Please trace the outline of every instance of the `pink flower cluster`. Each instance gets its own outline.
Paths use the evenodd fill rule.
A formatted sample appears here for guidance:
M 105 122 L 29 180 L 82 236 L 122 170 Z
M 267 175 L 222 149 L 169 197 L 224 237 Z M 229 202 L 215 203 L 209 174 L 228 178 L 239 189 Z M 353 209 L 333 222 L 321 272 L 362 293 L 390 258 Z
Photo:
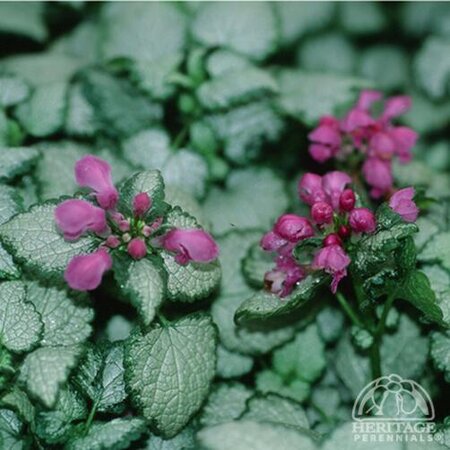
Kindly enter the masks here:
M 382 99 L 382 92 L 367 90 L 362 92 L 356 104 L 342 120 L 332 116 L 325 116 L 320 119 L 319 126 L 308 135 L 311 142 L 309 149 L 311 155 L 317 162 L 324 162 L 330 158 L 345 159 L 356 149 L 364 158 L 362 170 L 365 180 L 371 187 L 371 197 L 378 198 L 391 192 L 393 184 L 392 165 L 392 158 L 397 157 L 402 164 L 411 161 L 411 149 L 415 144 L 418 136 L 416 132 L 410 128 L 403 126 L 394 126 L 392 120 L 408 111 L 411 106 L 411 99 L 406 96 L 397 96 L 389 98 L 384 102 L 384 109 L 378 117 L 374 117 L 371 113 L 372 104 Z
M 99 248 L 93 253 L 76 256 L 70 261 L 65 272 L 65 279 L 71 288 L 81 291 L 93 290 L 99 286 L 105 272 L 111 269 L 113 262 L 110 252 L 114 250 L 127 252 L 131 258 L 138 260 L 145 257 L 149 251 L 153 252 L 162 249 L 172 253 L 178 263 L 184 265 L 191 261 L 206 263 L 216 259 L 219 251 L 216 243 L 208 233 L 200 229 L 168 229 L 163 226 L 164 217 L 158 217 L 147 224 L 145 217 L 152 209 L 152 199 L 146 192 L 137 193 L 133 200 L 133 217 L 126 217 L 116 209 L 119 194 L 112 181 L 110 166 L 107 162 L 93 155 L 87 155 L 75 164 L 75 178 L 78 185 L 92 189 L 98 206 L 84 199 L 68 199 L 58 205 L 55 210 L 55 220 L 58 227 L 62 232 L 66 240 L 76 240 L 86 233 L 95 233 L 100 240 Z
M 351 236 L 373 233 L 377 227 L 374 213 L 366 208 L 356 206 L 356 196 L 350 187 L 351 179 L 345 172 L 334 171 L 322 176 L 311 173 L 306 174 L 299 180 L 298 191 L 300 199 L 310 206 L 310 219 L 293 214 L 285 214 L 278 218 L 272 230 L 263 236 L 260 243 L 263 250 L 276 253 L 275 268 L 265 274 L 265 285 L 268 290 L 282 297 L 291 293 L 294 287 L 312 271 L 323 270 L 332 276 L 331 290 L 335 294 L 339 283 L 347 274 L 347 269 L 351 261 L 345 249 L 347 243 Z M 407 221 L 415 221 L 419 212 L 413 200 L 414 188 L 406 188 L 395 193 L 390 200 L 390 207 L 398 213 Z M 302 241 L 314 237 L 321 237 L 323 246 L 317 250 L 309 264 L 300 264 L 293 255 L 294 248 Z

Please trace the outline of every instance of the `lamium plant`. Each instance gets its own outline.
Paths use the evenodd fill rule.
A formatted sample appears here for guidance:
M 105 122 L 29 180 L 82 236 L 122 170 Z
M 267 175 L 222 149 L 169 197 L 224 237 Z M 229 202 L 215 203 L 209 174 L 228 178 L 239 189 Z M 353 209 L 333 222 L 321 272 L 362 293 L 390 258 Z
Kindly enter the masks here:
M 47 2 L 0 2 L 0 450 L 448 450 L 450 446 L 450 152 L 448 130 L 450 119 L 450 8 L 443 2 Z

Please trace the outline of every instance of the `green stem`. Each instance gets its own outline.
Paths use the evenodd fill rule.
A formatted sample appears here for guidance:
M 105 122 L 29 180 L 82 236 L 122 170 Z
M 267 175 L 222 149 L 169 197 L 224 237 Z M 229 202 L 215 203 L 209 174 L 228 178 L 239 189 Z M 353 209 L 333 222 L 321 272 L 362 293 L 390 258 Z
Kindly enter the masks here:
M 161 323 L 163 327 L 167 327 L 170 326 L 170 321 L 163 316 L 162 313 L 159 312 L 156 314 L 158 319 Z
M 363 328 L 363 325 L 361 321 L 348 302 L 344 296 L 341 292 L 336 292 L 336 296 L 340 304 L 354 325 Z
M 88 417 L 85 424 L 84 428 L 84 432 L 86 435 L 89 430 L 95 416 L 99 402 L 100 398 L 98 398 L 93 404 Z
M 189 130 L 190 124 L 191 123 L 186 123 L 188 124 L 184 125 L 180 132 L 178 134 L 173 141 L 171 146 L 173 150 L 175 150 L 179 148 L 184 141 Z
M 374 380 L 380 378 L 382 375 L 381 364 L 380 347 L 378 342 L 374 338 L 374 342 L 370 350 L 370 359 L 372 374 L 372 379 Z
M 373 379 L 380 378 L 382 375 L 381 364 L 380 347 L 383 335 L 385 330 L 387 317 L 395 299 L 395 291 L 393 291 L 388 297 L 386 301 L 379 321 L 373 333 L 373 338 L 374 340 L 371 349 L 370 358 L 371 362 L 372 374 Z

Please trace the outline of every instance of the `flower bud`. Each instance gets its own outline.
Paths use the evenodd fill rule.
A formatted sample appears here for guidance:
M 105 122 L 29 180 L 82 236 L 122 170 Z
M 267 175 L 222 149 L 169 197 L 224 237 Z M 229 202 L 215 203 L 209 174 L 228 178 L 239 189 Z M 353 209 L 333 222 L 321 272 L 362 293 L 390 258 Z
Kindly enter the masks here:
M 133 212 L 135 217 L 143 217 L 151 207 L 152 203 L 152 200 L 148 194 L 144 192 L 142 192 L 138 194 L 133 198 Z
M 351 211 L 354 207 L 356 202 L 356 198 L 354 193 L 352 189 L 345 189 L 340 196 L 339 201 L 340 210 L 348 212 Z
M 109 235 L 105 242 L 105 244 L 106 246 L 113 249 L 118 247 L 119 246 L 121 242 L 119 238 L 118 237 L 114 235 Z
M 134 238 L 129 242 L 127 247 L 127 251 L 132 258 L 136 260 L 142 259 L 142 258 L 146 256 L 147 252 L 147 248 L 144 240 L 139 238 Z
M 365 208 L 355 208 L 350 212 L 349 219 L 349 223 L 352 230 L 358 233 L 371 233 L 375 230 L 376 226 L 376 222 L 374 214 L 369 209 Z
M 332 222 L 333 218 L 333 208 L 328 203 L 324 202 L 316 202 L 311 208 L 311 216 L 314 222 L 320 225 L 323 224 L 328 224 Z
M 337 245 L 342 246 L 342 241 L 340 237 L 335 233 L 331 233 L 324 238 L 323 242 L 323 246 L 326 247 L 332 245 Z
M 349 226 L 345 225 L 341 225 L 338 230 L 338 235 L 343 239 L 347 239 L 351 234 L 351 229 Z

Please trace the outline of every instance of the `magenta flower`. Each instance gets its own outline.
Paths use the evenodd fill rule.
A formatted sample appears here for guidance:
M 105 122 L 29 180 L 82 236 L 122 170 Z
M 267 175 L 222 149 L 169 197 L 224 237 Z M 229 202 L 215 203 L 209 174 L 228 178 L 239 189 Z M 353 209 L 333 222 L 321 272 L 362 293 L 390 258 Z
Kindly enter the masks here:
M 298 184 L 298 193 L 301 199 L 307 204 L 311 206 L 315 203 L 319 201 L 326 201 L 326 195 L 322 187 L 322 177 L 316 174 L 311 173 L 307 173 L 302 176 Z
M 340 149 L 341 141 L 341 135 L 339 129 L 339 121 L 332 117 L 327 116 L 322 118 L 319 124 L 319 127 L 312 131 L 307 137 L 313 142 L 309 150 L 312 156 L 316 161 L 323 162 L 335 156 Z
M 314 231 L 312 226 L 308 219 L 294 214 L 286 214 L 279 217 L 274 227 L 274 233 L 287 241 L 295 243 L 302 239 L 310 237 L 314 235 Z
M 304 174 L 300 180 L 298 186 L 299 197 L 306 203 L 311 206 L 319 202 L 325 202 L 330 204 L 335 211 L 339 210 L 339 203 L 340 197 L 347 185 L 351 183 L 351 178 L 346 173 L 338 171 L 328 172 L 324 177 L 310 173 Z
M 375 231 L 376 227 L 376 221 L 375 216 L 372 211 L 366 208 L 355 208 L 350 212 L 349 217 L 349 224 L 352 230 L 357 233 L 371 233 Z
M 312 267 L 316 269 L 322 269 L 332 275 L 331 292 L 336 293 L 339 282 L 347 275 L 347 268 L 351 261 L 349 257 L 341 246 L 337 245 L 330 245 L 325 247 L 324 247 L 317 252 L 312 263 Z
M 382 93 L 378 91 L 374 90 L 363 90 L 360 95 L 356 106 L 357 109 L 366 111 L 370 109 L 373 103 L 377 102 L 377 101 L 381 100 L 382 96 Z
M 267 289 L 271 292 L 282 297 L 284 297 L 290 294 L 296 284 L 306 277 L 306 272 L 298 265 L 292 257 L 283 256 L 279 256 L 276 261 L 276 268 L 266 273 L 265 275 L 264 282 Z
M 327 196 L 328 200 L 335 211 L 339 209 L 339 201 L 342 193 L 347 185 L 351 183 L 351 178 L 346 173 L 338 171 L 334 171 L 326 174 L 322 179 L 322 187 Z
M 364 156 L 363 173 L 365 180 L 371 187 L 371 195 L 376 198 L 386 194 L 392 189 L 393 181 L 391 174 L 392 159 L 397 158 L 402 163 L 407 163 L 412 159 L 411 150 L 415 144 L 418 136 L 415 131 L 407 127 L 393 125 L 392 121 L 409 110 L 411 106 L 411 99 L 406 96 L 398 96 L 389 98 L 385 101 L 383 110 L 380 116 L 374 117 L 371 111 L 373 103 L 381 100 L 382 94 L 377 91 L 368 90 L 361 92 L 359 99 L 355 106 L 340 120 L 326 116 L 321 119 L 318 127 L 309 134 L 311 155 L 317 162 L 323 162 L 332 157 L 343 159 L 347 158 L 353 150 L 359 152 Z
M 115 207 L 118 200 L 118 193 L 112 181 L 111 168 L 107 162 L 93 155 L 88 155 L 76 162 L 75 169 L 75 178 L 77 183 L 82 187 L 88 187 L 95 191 L 97 201 L 102 208 L 107 209 L 111 209 Z
M 260 242 L 260 245 L 263 250 L 271 252 L 275 252 L 277 251 L 287 244 L 287 241 L 281 237 L 276 233 L 273 231 L 268 231 L 262 238 Z
M 109 252 L 125 252 L 135 260 L 143 259 L 149 252 L 157 253 L 164 249 L 175 254 L 175 260 L 180 264 L 186 264 L 190 261 L 201 262 L 211 262 L 218 257 L 218 248 L 212 237 L 201 229 L 178 229 L 164 225 L 164 217 L 157 217 L 148 222 L 145 218 L 153 203 L 151 197 L 145 192 L 136 193 L 132 201 L 132 214 L 129 218 L 115 209 L 119 198 L 118 192 L 112 183 L 110 166 L 107 162 L 89 154 L 77 162 L 75 168 L 75 178 L 82 187 L 89 187 L 94 190 L 99 207 L 85 200 L 77 199 L 66 200 L 55 208 L 55 222 L 67 240 L 74 240 L 89 232 L 96 233 L 99 240 L 99 247 L 94 253 L 76 256 L 70 261 L 65 272 L 65 279 L 71 288 L 82 291 L 95 289 L 100 285 L 103 274 L 112 267 L 112 259 Z
M 103 233 L 108 229 L 107 225 L 105 211 L 84 200 L 74 199 L 64 201 L 55 208 L 55 220 L 57 225 L 64 234 L 65 239 L 70 240 L 76 240 L 83 234 L 88 231 L 92 231 L 96 233 Z
M 73 289 L 80 291 L 87 291 L 96 289 L 100 285 L 104 273 L 112 268 L 112 258 L 105 249 L 101 248 L 95 252 L 90 254 L 75 256 L 69 263 L 65 272 L 64 277 L 69 286 Z
M 162 245 L 167 251 L 175 253 L 175 259 L 179 264 L 184 265 L 191 261 L 205 263 L 212 262 L 218 257 L 219 251 L 218 247 L 211 235 L 203 230 L 197 229 L 173 229 L 166 234 L 162 239 Z
M 393 179 L 391 163 L 388 161 L 376 158 L 369 158 L 363 163 L 362 171 L 368 184 L 372 186 L 371 193 L 372 197 L 379 198 L 393 186 Z
M 407 222 L 415 222 L 418 216 L 419 210 L 417 206 L 413 200 L 415 193 L 414 188 L 408 187 L 395 192 L 392 196 L 389 201 L 389 206 L 403 218 Z

